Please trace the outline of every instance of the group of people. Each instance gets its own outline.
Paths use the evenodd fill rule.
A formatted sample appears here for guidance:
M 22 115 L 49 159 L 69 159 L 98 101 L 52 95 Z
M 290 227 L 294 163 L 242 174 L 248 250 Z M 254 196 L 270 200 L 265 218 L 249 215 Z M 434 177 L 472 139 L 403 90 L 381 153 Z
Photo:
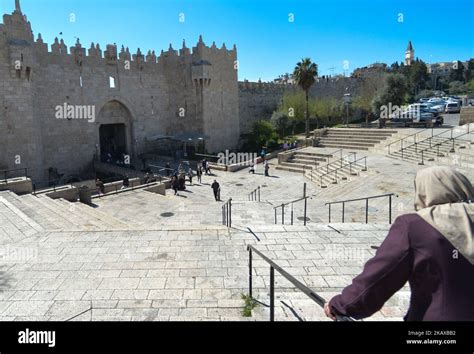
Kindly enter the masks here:
M 298 143 L 296 139 L 295 141 L 291 142 L 292 141 L 285 141 L 282 146 L 283 150 L 287 150 L 296 148 L 298 147 Z
M 268 163 L 269 162 L 265 160 L 263 164 L 265 175 L 267 177 L 269 177 L 269 171 L 270 167 Z M 255 164 L 253 163 L 252 162 L 249 169 L 249 173 L 255 174 Z

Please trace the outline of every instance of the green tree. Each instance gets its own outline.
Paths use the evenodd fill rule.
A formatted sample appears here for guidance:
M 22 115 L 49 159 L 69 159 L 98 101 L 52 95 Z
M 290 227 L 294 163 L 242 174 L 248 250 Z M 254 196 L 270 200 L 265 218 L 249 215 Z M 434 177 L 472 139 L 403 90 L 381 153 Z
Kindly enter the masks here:
M 292 134 L 295 135 L 295 130 L 297 123 L 304 120 L 305 116 L 305 98 L 302 92 L 298 92 L 294 93 L 285 93 L 283 97 L 281 106 L 280 107 L 279 112 L 286 114 L 289 118 L 290 123 L 292 127 Z
M 464 80 L 464 66 L 462 62 L 461 61 L 457 61 L 453 63 L 453 66 L 450 71 L 449 80 L 450 82 L 455 81 L 459 81 L 463 82 Z
M 459 94 L 464 93 L 467 91 L 467 87 L 466 86 L 463 82 L 459 81 L 453 81 L 449 83 L 449 93 L 452 94 Z
M 305 93 L 306 104 L 305 117 L 305 132 L 307 138 L 309 135 L 309 90 L 314 83 L 316 78 L 318 74 L 318 69 L 317 64 L 313 63 L 310 58 L 306 58 L 296 64 L 293 75 L 298 86 L 302 88 Z
M 398 74 L 391 74 L 386 77 L 385 85 L 380 93 L 376 96 L 372 102 L 372 110 L 375 115 L 379 118 L 381 106 L 385 106 L 389 107 L 390 102 L 393 107 L 394 105 L 401 106 L 406 102 L 407 88 L 406 78 L 402 75 Z
M 289 125 L 289 120 L 288 115 L 282 112 L 275 111 L 272 115 L 271 120 L 270 120 L 273 126 L 278 133 L 280 138 L 283 138 Z
M 271 122 L 267 120 L 261 120 L 254 123 L 252 133 L 254 141 L 258 144 L 259 147 L 266 146 L 269 141 L 277 139 L 277 135 L 273 126 Z

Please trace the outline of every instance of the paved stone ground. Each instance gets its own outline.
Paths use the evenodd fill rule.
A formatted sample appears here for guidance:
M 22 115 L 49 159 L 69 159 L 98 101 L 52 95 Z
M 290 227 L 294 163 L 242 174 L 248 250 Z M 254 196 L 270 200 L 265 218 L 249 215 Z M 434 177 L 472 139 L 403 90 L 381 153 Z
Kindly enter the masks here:
M 246 245 L 253 244 L 301 281 L 328 299 L 348 284 L 374 252 L 373 246 L 379 245 L 387 234 L 386 201 L 371 201 L 370 224 L 334 224 L 339 221 L 335 206 L 333 224 L 328 225 L 325 202 L 392 192 L 400 196 L 394 202 L 394 214 L 412 211 L 413 177 L 419 166 L 367 152 L 369 172 L 340 184 L 322 190 L 299 174 L 274 169 L 276 161 L 272 160 L 271 177 L 264 177 L 260 168 L 254 176 L 246 170 L 235 173 L 216 172 L 216 176 L 203 176 L 203 184 L 195 184 L 177 196 L 170 194 L 163 196 L 143 191 L 136 191 L 94 200 L 101 215 L 110 215 L 128 226 L 129 230 L 72 230 L 73 220 L 81 209 L 67 207 L 62 219 L 55 217 L 54 211 L 39 209 L 27 215 L 12 204 L 20 206 L 24 196 L 16 199 L 0 195 L 0 245 L 3 251 L 0 266 L 0 320 L 268 320 L 269 265 L 260 259 L 254 258 L 254 278 L 255 296 L 263 304 L 255 309 L 252 317 L 246 319 L 241 313 L 244 304 L 240 294 L 248 292 L 248 256 Z M 293 286 L 276 275 L 277 320 L 326 320 L 320 308 L 295 290 Z M 274 225 L 274 206 L 301 197 L 305 181 L 308 194 L 313 196 L 308 203 L 310 221 L 305 228 L 297 217 L 302 216 L 302 202 L 294 205 L 295 226 L 283 225 Z M 408 305 L 409 289 L 403 288 L 371 320 L 400 320 Z M 222 200 L 233 198 L 233 229 L 220 226 L 222 202 L 214 202 L 210 185 L 215 177 L 222 184 Z M 359 222 L 364 220 L 363 203 L 346 207 L 346 221 Z M 250 202 L 246 195 L 260 185 L 262 202 Z M 71 224 L 63 221 L 71 213 Z M 56 226 L 56 230 L 49 229 L 48 224 Z M 47 218 L 40 223 L 37 218 Z
M 269 267 L 264 261 L 254 258 L 254 285 L 256 296 L 262 303 L 250 318 L 243 317 L 241 313 L 244 304 L 240 294 L 248 292 L 248 255 L 245 245 L 253 244 L 304 283 L 319 292 L 328 299 L 351 281 L 374 251 L 371 246 L 380 244 L 387 231 L 387 225 L 343 224 L 330 225 L 290 226 L 279 225 L 255 227 L 252 231 L 221 228 L 171 231 L 75 232 L 43 232 L 9 246 L 18 253 L 28 251 L 31 257 L 22 259 L 4 259 L 0 273 L 0 320 L 196 320 L 268 320 Z M 276 279 L 277 309 L 276 320 L 325 320 L 322 310 L 318 306 L 294 291 L 293 286 L 277 274 Z M 395 296 L 381 312 L 371 319 L 399 319 L 406 308 L 407 289 Z

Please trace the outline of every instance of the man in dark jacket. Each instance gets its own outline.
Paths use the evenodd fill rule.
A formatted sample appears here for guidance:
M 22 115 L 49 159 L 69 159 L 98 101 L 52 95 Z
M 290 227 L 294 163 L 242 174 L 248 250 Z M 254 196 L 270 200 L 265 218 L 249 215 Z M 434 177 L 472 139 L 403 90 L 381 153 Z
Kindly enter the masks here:
M 214 196 L 216 201 L 220 201 L 220 186 L 216 179 L 211 186 L 212 190 L 213 188 Z

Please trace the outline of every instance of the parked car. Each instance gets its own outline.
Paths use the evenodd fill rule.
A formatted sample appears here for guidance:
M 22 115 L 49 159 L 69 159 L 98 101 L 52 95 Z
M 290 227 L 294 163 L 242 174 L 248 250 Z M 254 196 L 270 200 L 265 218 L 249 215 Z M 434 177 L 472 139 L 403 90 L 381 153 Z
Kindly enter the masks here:
M 449 114 L 450 113 L 460 113 L 461 109 L 459 102 L 448 102 L 445 107 L 445 113 Z

